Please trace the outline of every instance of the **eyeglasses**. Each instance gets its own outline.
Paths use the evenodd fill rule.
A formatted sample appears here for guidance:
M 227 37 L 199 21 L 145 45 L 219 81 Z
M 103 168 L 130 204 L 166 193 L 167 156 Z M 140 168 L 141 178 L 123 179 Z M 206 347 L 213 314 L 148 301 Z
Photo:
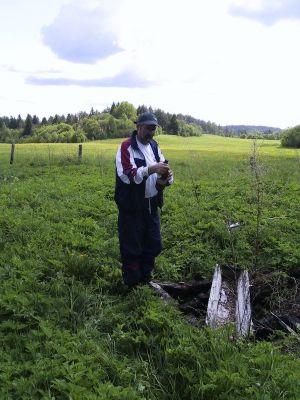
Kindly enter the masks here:
M 145 125 L 147 130 L 151 131 L 155 131 L 157 127 L 156 125 Z

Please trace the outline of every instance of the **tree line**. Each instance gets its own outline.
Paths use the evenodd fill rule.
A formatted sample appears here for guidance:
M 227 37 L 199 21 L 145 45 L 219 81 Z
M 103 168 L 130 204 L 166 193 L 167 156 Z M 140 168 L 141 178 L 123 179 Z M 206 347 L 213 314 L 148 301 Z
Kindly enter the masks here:
M 56 114 L 48 118 L 44 117 L 41 119 L 36 115 L 32 115 L 28 114 L 24 120 L 22 117 L 4 116 L 0 117 L 0 142 L 14 143 L 45 142 L 80 142 L 88 140 L 98 140 L 110 138 L 125 137 L 129 135 L 135 128 L 134 122 L 139 114 L 148 111 L 155 113 L 159 123 L 158 134 L 170 134 L 184 136 L 199 136 L 204 133 L 215 134 L 223 134 L 222 128 L 213 122 L 196 119 L 188 115 L 168 113 L 158 108 L 154 109 L 150 106 L 141 105 L 136 108 L 129 102 L 125 101 L 115 103 L 101 111 L 91 108 L 90 112 L 81 111 L 75 114 L 60 115 Z
M 0 117 L 0 142 L 5 143 L 56 142 L 83 142 L 87 140 L 98 140 L 110 138 L 127 137 L 135 128 L 134 122 L 139 114 L 148 111 L 155 113 L 159 123 L 158 134 L 170 134 L 184 136 L 201 136 L 203 133 L 208 134 L 226 136 L 230 137 L 237 136 L 241 138 L 259 138 L 278 139 L 283 137 L 282 144 L 284 146 L 300 147 L 298 138 L 298 134 L 293 131 L 288 133 L 284 132 L 280 133 L 269 130 L 265 132 L 247 131 L 243 129 L 236 129 L 232 126 L 227 126 L 223 127 L 213 122 L 197 119 L 189 115 L 179 114 L 173 114 L 164 111 L 158 108 L 154 109 L 150 106 L 141 105 L 136 108 L 128 101 L 115 103 L 101 111 L 95 110 L 91 108 L 90 112 L 81 111 L 75 114 L 60 115 L 56 114 L 48 118 L 44 117 L 40 120 L 38 116 L 28 114 L 24 121 L 19 114 L 17 118 L 5 116 Z M 290 134 L 294 139 L 289 140 Z

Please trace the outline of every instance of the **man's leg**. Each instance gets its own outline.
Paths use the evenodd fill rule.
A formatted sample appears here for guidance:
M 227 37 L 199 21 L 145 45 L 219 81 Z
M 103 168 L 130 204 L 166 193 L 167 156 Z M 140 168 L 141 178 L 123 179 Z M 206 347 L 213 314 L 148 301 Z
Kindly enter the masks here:
M 143 235 L 142 230 L 142 217 L 141 213 L 125 213 L 121 211 L 119 213 L 118 222 L 119 240 L 122 265 L 123 282 L 129 287 L 135 287 L 141 280 L 142 276 L 140 260 L 140 256 L 142 252 L 142 244 L 141 244 Z
M 155 263 L 155 257 L 147 256 L 143 255 L 141 258 L 141 271 L 142 275 L 141 280 L 143 283 L 148 283 L 151 281 L 152 275 L 151 276 L 153 269 L 154 271 Z
M 145 227 L 142 248 L 141 262 L 141 266 L 142 282 L 149 282 L 151 279 L 151 274 L 154 268 L 155 264 L 155 257 L 161 252 L 162 246 L 161 241 L 160 224 L 160 220 L 157 211 L 152 212 L 150 215 L 148 211 L 146 211 L 144 216 L 145 220 Z

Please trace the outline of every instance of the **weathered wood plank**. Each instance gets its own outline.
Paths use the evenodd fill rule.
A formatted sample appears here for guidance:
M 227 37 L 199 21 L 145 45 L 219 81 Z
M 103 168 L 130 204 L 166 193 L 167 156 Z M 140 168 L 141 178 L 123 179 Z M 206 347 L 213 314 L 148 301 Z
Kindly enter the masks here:
M 238 336 L 246 336 L 250 334 L 252 330 L 251 308 L 250 297 L 250 289 L 249 276 L 248 271 L 242 271 L 238 278 L 237 285 L 236 313 L 236 328 Z
M 251 316 L 250 293 L 249 275 L 247 271 L 241 271 L 237 280 L 224 279 L 220 265 L 216 265 L 214 273 L 212 285 L 207 309 L 206 324 L 211 327 L 214 328 L 230 323 L 234 323 L 236 327 L 237 336 L 245 336 L 250 333 L 252 325 Z
M 211 327 L 215 328 L 219 325 L 218 322 L 218 309 L 221 293 L 220 294 L 222 281 L 221 269 L 219 265 L 216 265 L 214 273 L 213 278 L 208 305 L 207 309 L 206 324 Z

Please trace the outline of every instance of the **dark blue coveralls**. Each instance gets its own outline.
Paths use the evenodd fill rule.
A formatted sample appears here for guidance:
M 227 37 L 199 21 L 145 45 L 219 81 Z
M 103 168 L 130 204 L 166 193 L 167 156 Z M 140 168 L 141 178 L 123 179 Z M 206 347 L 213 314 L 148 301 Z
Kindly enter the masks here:
M 155 258 L 162 250 L 160 227 L 160 219 L 158 213 L 158 207 L 162 207 L 163 203 L 163 194 L 160 189 L 157 195 L 149 199 L 145 198 L 145 190 L 146 176 L 141 184 L 137 184 L 133 182 L 127 184 L 122 181 L 116 172 L 115 200 L 119 210 L 118 223 L 118 228 L 120 249 L 122 264 L 122 271 L 124 283 L 129 287 L 133 287 L 140 283 L 147 283 L 151 278 L 151 273 L 154 267 Z M 129 140 L 132 147 L 140 153 L 141 158 L 134 159 L 137 168 L 142 166 L 146 166 L 145 158 L 139 149 L 136 140 L 136 132 L 134 132 Z M 160 161 L 157 144 L 153 139 L 150 143 L 157 162 Z

